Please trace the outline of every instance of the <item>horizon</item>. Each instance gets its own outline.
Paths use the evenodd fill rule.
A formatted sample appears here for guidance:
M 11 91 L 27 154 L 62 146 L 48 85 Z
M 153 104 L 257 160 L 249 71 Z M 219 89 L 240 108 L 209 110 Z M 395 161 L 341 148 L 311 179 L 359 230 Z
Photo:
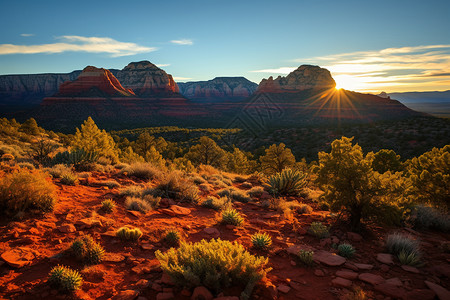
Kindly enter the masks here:
M 243 77 L 258 84 L 263 78 L 285 76 L 300 65 L 307 64 L 317 65 L 330 71 L 339 88 L 366 93 L 443 91 L 450 90 L 450 20 L 447 15 L 450 10 L 450 3 L 446 1 L 426 1 L 361 3 L 357 1 L 312 3 L 293 1 L 274 3 L 266 1 L 238 3 L 206 3 L 202 1 L 187 2 L 173 1 L 169 4 L 136 1 L 126 7 L 117 1 L 81 2 L 64 4 L 54 1 L 31 3 L 24 1 L 5 2 L 1 3 L 0 24 L 9 29 L 0 34 L 0 75 L 51 73 L 68 73 L 75 70 L 81 70 L 88 65 L 109 69 L 121 69 L 131 62 L 148 60 L 173 76 L 176 82 L 205 81 L 218 77 Z

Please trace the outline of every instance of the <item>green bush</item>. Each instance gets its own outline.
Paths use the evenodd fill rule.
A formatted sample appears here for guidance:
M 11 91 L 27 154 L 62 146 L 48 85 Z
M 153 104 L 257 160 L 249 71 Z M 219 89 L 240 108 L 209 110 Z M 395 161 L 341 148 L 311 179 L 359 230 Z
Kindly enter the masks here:
M 113 212 L 116 206 L 116 204 L 113 200 L 109 199 L 105 199 L 107 200 L 102 201 L 101 205 L 101 210 L 105 212 L 105 213 L 109 213 Z
M 403 250 L 401 250 L 398 254 L 397 256 L 399 260 L 402 265 L 406 265 L 415 266 L 420 264 L 420 256 L 419 252 L 412 252 L 408 253 L 407 251 Z
M 312 222 L 309 229 L 309 233 L 314 236 L 321 239 L 329 236 L 329 231 L 327 227 L 320 222 Z
M 298 258 L 302 264 L 306 265 L 307 266 L 312 266 L 314 262 L 313 259 L 314 252 L 313 251 L 309 251 L 301 249 L 298 254 Z
M 105 251 L 99 243 L 95 242 L 93 238 L 89 235 L 84 235 L 73 242 L 70 248 L 70 251 L 74 256 L 85 264 L 91 265 L 98 264 L 102 261 L 105 253 Z
M 218 198 L 211 196 L 209 196 L 202 204 L 202 206 L 216 210 L 220 210 L 225 209 L 225 208 L 230 206 L 231 204 L 229 198 L 225 197 Z
M 268 258 L 252 256 L 242 245 L 234 242 L 211 239 L 210 241 L 203 240 L 196 243 L 191 243 L 181 242 L 179 249 L 172 248 L 164 253 L 158 250 L 155 254 L 161 265 L 162 270 L 169 275 L 177 286 L 190 288 L 198 286 L 204 286 L 217 294 L 227 287 L 245 286 L 245 290 L 241 295 L 244 299 L 248 299 L 255 284 L 266 276 L 270 269 L 266 267 L 268 262 Z
M 229 208 L 222 211 L 222 222 L 226 224 L 237 226 L 240 226 L 244 221 L 244 220 L 240 214 L 235 209 Z
M 256 187 L 252 187 L 247 193 L 252 197 L 260 197 L 262 196 L 264 192 L 264 188 L 260 186 L 254 186 Z
M 246 203 L 250 201 L 251 199 L 247 193 L 247 192 L 239 190 L 232 190 L 230 194 L 230 198 L 235 201 Z
M 121 239 L 125 241 L 131 241 L 135 242 L 138 241 L 142 234 L 141 230 L 138 228 L 120 227 L 116 232 L 116 236 Z
M 48 175 L 39 170 L 33 170 L 21 169 L 19 170 L 5 175 L 0 178 L 0 214 L 4 213 L 9 214 L 15 214 L 33 210 L 36 210 L 40 212 L 48 212 L 53 210 L 56 201 L 55 186 L 51 181 L 47 180 Z
M 67 173 L 63 173 L 60 178 L 60 182 L 65 185 L 77 185 L 79 182 L 78 176 L 75 174 L 71 172 L 65 172 Z
M 268 249 L 271 245 L 272 244 L 272 240 L 270 236 L 266 233 L 255 233 L 255 234 L 251 236 L 251 239 L 253 246 L 254 247 L 258 249 L 264 250 Z
M 306 185 L 306 174 L 303 173 L 296 170 L 286 169 L 278 173 L 277 173 L 269 177 L 268 182 L 271 188 L 271 193 L 279 195 L 298 195 L 303 189 Z
M 65 173 L 69 173 L 72 171 L 71 168 L 63 164 L 57 164 L 50 168 L 48 168 L 46 169 L 49 174 L 54 178 L 61 178 L 61 176 Z
M 60 152 L 55 155 L 52 160 L 52 165 L 62 164 L 67 165 L 74 165 L 76 168 L 83 165 L 91 164 L 96 162 L 98 158 L 98 153 L 94 152 L 88 152 L 82 149 L 76 149 L 76 150 Z
M 350 258 L 354 256 L 355 250 L 351 244 L 349 244 L 343 243 L 345 244 L 340 244 L 337 249 L 338 250 L 338 254 L 343 257 L 348 258 Z
M 50 284 L 52 286 L 63 292 L 72 292 L 80 288 L 82 283 L 82 277 L 78 272 L 67 267 L 62 266 L 58 265 L 50 270 L 48 281 Z
M 180 171 L 172 171 L 164 177 L 158 185 L 151 191 L 154 196 L 164 197 L 188 202 L 197 202 L 199 198 L 198 193 L 198 189 L 196 185 L 182 174 Z
M 161 171 L 156 167 L 149 163 L 137 162 L 125 167 L 121 171 L 121 173 L 126 173 L 130 176 L 133 176 L 142 179 L 146 179 L 146 180 L 159 178 L 161 175 Z

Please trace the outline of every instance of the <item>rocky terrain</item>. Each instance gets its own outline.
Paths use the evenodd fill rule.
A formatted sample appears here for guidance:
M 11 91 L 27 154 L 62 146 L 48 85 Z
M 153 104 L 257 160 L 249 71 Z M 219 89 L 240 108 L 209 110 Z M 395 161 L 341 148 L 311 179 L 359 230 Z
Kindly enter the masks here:
M 253 94 L 256 90 L 258 86 L 257 84 L 250 81 L 243 77 L 217 77 L 211 80 L 194 82 L 178 83 L 180 89 L 180 93 L 184 95 L 187 98 L 197 101 L 212 102 L 235 101 L 243 100 Z

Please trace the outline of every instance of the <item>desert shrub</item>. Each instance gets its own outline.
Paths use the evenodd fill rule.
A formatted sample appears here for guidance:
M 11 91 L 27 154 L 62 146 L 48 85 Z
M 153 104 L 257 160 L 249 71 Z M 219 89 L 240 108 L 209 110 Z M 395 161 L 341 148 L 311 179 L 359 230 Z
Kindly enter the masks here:
M 248 196 L 247 192 L 239 190 L 235 189 L 237 190 L 232 190 L 229 197 L 233 200 L 236 201 L 246 203 L 250 201 L 251 199 L 252 198 Z
M 341 244 L 337 247 L 338 253 L 339 255 L 346 258 L 350 258 L 354 256 L 355 250 L 351 244 L 349 244 L 343 243 L 345 244 Z
M 211 186 L 209 184 L 205 183 L 201 184 L 198 185 L 198 186 L 201 191 L 207 192 L 211 191 Z
M 254 285 L 260 280 L 265 278 L 270 269 L 266 267 L 268 262 L 268 258 L 252 256 L 242 245 L 234 242 L 211 239 L 210 241 L 203 240 L 196 243 L 191 243 L 181 242 L 178 249 L 172 248 L 164 253 L 158 250 L 155 254 L 161 265 L 162 270 L 169 275 L 177 286 L 190 288 L 203 285 L 217 294 L 225 288 L 232 286 L 245 286 L 245 290 L 241 295 L 241 299 L 248 299 L 251 294 Z
M 15 158 L 12 154 L 8 153 L 4 153 L 1 157 L 1 161 L 13 161 Z
M 275 194 L 284 195 L 298 195 L 302 191 L 306 184 L 306 174 L 296 170 L 286 169 L 278 173 L 277 173 L 269 177 L 268 182 L 271 188 L 271 192 Z
M 400 160 L 400 156 L 396 154 L 393 150 L 381 149 L 381 150 L 374 154 L 374 158 L 372 162 L 372 166 L 374 170 L 380 173 L 384 173 L 388 171 L 394 172 L 403 171 L 403 166 Z
M 413 210 L 411 219 L 413 223 L 416 228 L 427 229 L 432 229 L 444 232 L 450 231 L 450 219 L 449 215 L 439 211 L 437 209 L 427 206 L 421 205 L 417 205 Z
M 411 254 L 412 253 L 419 253 L 419 243 L 416 239 L 415 241 L 411 236 L 404 235 L 400 233 L 389 234 L 386 240 L 386 248 L 388 252 L 394 255 L 398 256 L 401 251 L 402 253 L 402 251 L 407 255 Z
M 414 252 L 408 253 L 407 251 L 403 250 L 401 250 L 398 254 L 397 256 L 401 264 L 404 265 L 416 266 L 416 265 L 420 264 L 420 256 L 419 252 Z
M 224 197 L 218 198 L 210 196 L 206 199 L 206 200 L 202 202 L 202 206 L 210 208 L 216 210 L 221 210 L 226 208 L 226 207 L 231 205 L 231 203 L 228 197 Z
M 112 164 L 112 160 L 109 158 L 102 156 L 98 158 L 97 163 L 104 166 L 110 165 Z
M 128 210 L 139 211 L 143 213 L 145 213 L 152 209 L 152 205 L 144 199 L 136 197 L 127 197 L 125 201 L 125 206 Z
M 52 165 L 60 164 L 69 165 L 73 165 L 76 169 L 83 168 L 87 168 L 84 166 L 95 163 L 98 158 L 98 152 L 88 152 L 82 149 L 77 149 L 70 151 L 59 152 L 53 157 L 51 161 Z
M 242 183 L 248 180 L 247 178 L 239 175 L 235 176 L 235 177 L 233 181 L 237 183 Z
M 353 288 L 353 290 L 346 294 L 343 300 L 367 300 L 368 298 L 365 292 L 361 287 L 357 286 Z
M 21 168 L 25 168 L 30 170 L 34 170 L 35 168 L 35 167 L 32 163 L 28 162 L 19 162 L 18 165 Z
M 179 244 L 181 240 L 181 236 L 179 232 L 175 229 L 171 228 L 172 229 L 169 229 L 165 232 L 164 239 L 169 245 L 175 246 L 179 245 Z
M 252 188 L 252 184 L 248 182 L 243 182 L 241 185 L 242 188 L 248 189 Z
M 51 174 L 53 178 L 59 178 L 65 173 L 69 173 L 72 171 L 71 168 L 63 164 L 57 164 L 50 168 L 48 168 L 45 170 Z
M 193 182 L 198 185 L 206 183 L 206 180 L 200 176 L 193 176 L 192 179 Z
M 265 150 L 265 155 L 260 157 L 261 167 L 266 174 L 273 174 L 278 172 L 282 172 L 284 169 L 292 167 L 295 163 L 295 158 L 290 149 L 285 147 L 285 144 L 281 143 L 277 146 L 276 144 L 271 145 L 268 149 Z
M 313 212 L 313 208 L 309 205 L 308 204 L 300 203 L 296 208 L 296 212 L 302 214 L 309 214 Z
M 160 204 L 161 197 L 155 197 L 151 195 L 144 195 L 142 199 L 149 203 L 152 209 L 158 209 Z
M 231 193 L 234 189 L 235 188 L 224 188 L 222 189 L 217 191 L 216 194 L 220 197 L 230 197 Z
M 78 176 L 75 174 L 71 172 L 65 172 L 67 173 L 63 173 L 60 178 L 60 182 L 65 185 L 76 185 L 79 183 Z
M 78 259 L 84 263 L 90 265 L 99 264 L 103 259 L 105 252 L 103 248 L 99 243 L 95 242 L 93 238 L 89 235 L 84 235 L 73 242 L 70 248 L 70 252 Z
M 199 199 L 197 186 L 191 181 L 187 178 L 179 171 L 172 171 L 164 177 L 161 181 L 153 190 L 153 195 L 157 196 L 170 198 L 182 201 L 195 202 Z
M 266 250 L 271 246 L 272 242 L 272 240 L 270 236 L 266 233 L 256 233 L 251 236 L 251 241 L 253 245 L 253 247 L 258 248 L 256 249 Z
M 110 188 L 116 188 L 121 186 L 117 181 L 113 180 L 109 180 L 105 181 L 100 181 L 96 183 L 102 186 L 106 186 Z
M 31 171 L 26 169 L 21 169 L 1 177 L 0 180 L 0 212 L 15 214 L 28 211 L 35 210 L 42 212 L 48 212 L 53 210 L 56 201 L 55 186 L 53 183 L 47 180 L 47 174 L 46 174 L 39 170 L 35 170 Z
M 314 253 L 315 252 L 311 251 L 304 250 L 303 249 L 299 251 L 298 256 L 299 261 L 303 264 L 307 266 L 312 266 L 314 262 L 313 261 L 313 257 Z
M 139 240 L 139 239 L 142 235 L 142 231 L 138 228 L 134 228 L 126 227 L 125 226 L 120 228 L 116 231 L 116 236 L 122 240 L 127 241 L 131 241 L 135 242 Z
M 58 265 L 50 270 L 48 281 L 50 285 L 63 292 L 72 292 L 80 288 L 82 283 L 82 277 L 78 272 L 67 267 L 62 266 Z
M 109 213 L 113 212 L 116 206 L 116 204 L 113 200 L 109 199 L 105 199 L 107 200 L 102 201 L 101 206 L 101 210 L 105 212 L 105 213 Z
M 143 190 L 144 190 L 142 187 L 138 186 L 129 186 L 129 187 L 122 189 L 119 191 L 119 195 L 122 196 L 127 196 L 138 197 L 142 196 Z
M 92 176 L 92 173 L 90 172 L 80 172 L 78 173 L 77 173 L 79 178 L 84 178 L 84 179 L 88 178 Z
M 244 221 L 244 220 L 240 214 L 240 213 L 235 210 L 236 209 L 229 208 L 222 211 L 222 222 L 226 224 L 237 226 L 240 226 Z
M 309 233 L 314 236 L 321 239 L 329 236 L 329 231 L 327 227 L 320 222 L 312 222 L 309 229 Z
M 114 169 L 115 168 L 119 170 L 121 170 L 129 166 L 129 164 L 125 163 L 118 163 L 114 165 Z
M 131 176 L 134 176 L 139 178 L 149 180 L 147 179 L 152 179 L 159 178 L 161 175 L 161 171 L 156 167 L 149 163 L 138 162 L 130 165 L 126 167 L 121 170 L 121 173 L 126 173 Z
M 247 190 L 248 195 L 250 195 L 252 197 L 261 197 L 264 192 L 264 188 L 260 186 L 254 186 L 256 187 L 252 187 L 248 192 Z

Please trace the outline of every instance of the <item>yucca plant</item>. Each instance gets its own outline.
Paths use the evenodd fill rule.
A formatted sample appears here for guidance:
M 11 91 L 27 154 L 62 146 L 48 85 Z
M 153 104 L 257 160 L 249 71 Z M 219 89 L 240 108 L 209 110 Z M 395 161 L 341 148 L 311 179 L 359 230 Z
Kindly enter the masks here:
M 253 245 L 253 247 L 258 248 L 256 249 L 266 250 L 271 246 L 272 242 L 272 240 L 270 236 L 266 233 L 256 233 L 250 237 Z
M 313 257 L 314 253 L 313 251 L 309 251 L 301 249 L 298 254 L 298 258 L 302 264 L 306 265 L 307 266 L 312 266 L 313 264 Z
M 58 265 L 51 270 L 49 274 L 48 282 L 53 286 L 58 289 L 64 292 L 71 292 L 76 290 L 80 288 L 82 283 L 82 277 L 78 272 L 67 267 L 62 266 Z
M 338 253 L 339 255 L 346 258 L 350 258 L 354 256 L 355 250 L 351 244 L 349 244 L 343 243 L 345 244 L 341 244 L 337 247 Z
M 77 185 L 79 182 L 78 176 L 75 174 L 71 172 L 66 172 L 62 174 L 60 178 L 60 182 L 65 185 Z
M 403 250 L 401 250 L 397 256 L 401 264 L 404 265 L 414 266 L 419 265 L 420 261 L 420 253 L 416 252 L 412 252 L 408 253 L 407 251 Z
M 329 231 L 327 227 L 320 222 L 312 222 L 309 229 L 309 233 L 314 236 L 321 239 L 329 236 Z
M 113 200 L 109 199 L 107 199 L 101 202 L 101 210 L 105 212 L 105 213 L 109 213 L 113 212 L 116 206 L 116 204 Z
M 72 165 L 76 166 L 89 163 L 93 163 L 97 161 L 99 156 L 98 153 L 94 152 L 88 152 L 82 149 L 75 149 L 77 150 L 60 152 L 53 157 L 52 162 L 53 165 L 58 164 Z
M 143 234 L 142 231 L 138 228 L 120 227 L 116 232 L 116 236 L 121 239 L 125 241 L 132 241 L 136 242 L 142 235 Z
M 244 220 L 240 214 L 234 209 L 229 208 L 222 211 L 222 222 L 226 224 L 237 226 L 240 226 L 244 221 Z
M 100 244 L 95 242 L 93 238 L 89 235 L 85 235 L 75 240 L 72 244 L 70 250 L 75 257 L 83 262 L 83 263 L 91 265 L 98 264 L 102 261 L 105 253 L 105 251 Z
M 179 245 L 181 238 L 180 232 L 175 229 L 171 228 L 172 229 L 168 229 L 165 233 L 164 240 L 169 244 L 175 246 Z
M 279 195 L 298 195 L 302 191 L 306 184 L 306 174 L 302 172 L 296 170 L 288 169 L 284 169 L 284 170 L 269 177 L 268 182 L 270 186 L 270 190 L 272 194 Z

